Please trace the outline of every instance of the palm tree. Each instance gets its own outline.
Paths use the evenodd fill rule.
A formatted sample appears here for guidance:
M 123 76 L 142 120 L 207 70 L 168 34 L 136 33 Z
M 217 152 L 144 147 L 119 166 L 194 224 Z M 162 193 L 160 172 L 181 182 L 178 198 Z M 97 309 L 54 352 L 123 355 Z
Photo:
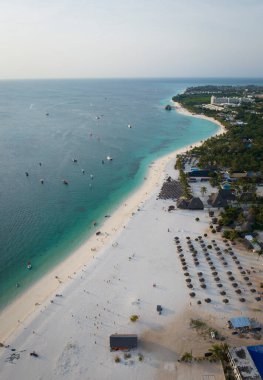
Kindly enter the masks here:
M 204 186 L 202 186 L 200 190 L 200 191 L 202 195 L 203 197 L 206 192 L 207 194 L 207 188 Z
M 214 344 L 213 344 L 211 349 L 208 350 L 212 353 L 212 355 L 213 357 L 218 360 L 223 361 L 227 361 L 228 346 L 226 343 L 220 344 L 216 344 L 218 343 Z

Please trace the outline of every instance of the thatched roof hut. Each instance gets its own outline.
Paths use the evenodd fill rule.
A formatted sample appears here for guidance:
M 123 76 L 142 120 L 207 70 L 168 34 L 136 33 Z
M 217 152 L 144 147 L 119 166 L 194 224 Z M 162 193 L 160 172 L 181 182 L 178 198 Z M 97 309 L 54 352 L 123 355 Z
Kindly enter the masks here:
M 193 197 L 190 201 L 188 207 L 189 210 L 202 210 L 204 209 L 204 205 L 200 198 L 198 197 Z
M 188 209 L 188 207 L 189 201 L 188 201 L 184 198 L 180 198 L 177 202 L 177 208 L 182 209 Z

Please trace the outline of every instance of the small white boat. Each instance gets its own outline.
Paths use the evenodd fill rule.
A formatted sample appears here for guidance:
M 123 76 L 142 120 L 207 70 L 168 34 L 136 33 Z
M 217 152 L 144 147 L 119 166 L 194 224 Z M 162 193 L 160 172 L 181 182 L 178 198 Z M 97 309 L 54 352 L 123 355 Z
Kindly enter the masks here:
M 110 161 L 112 161 L 114 159 L 110 156 L 111 155 L 107 156 L 107 160 Z
M 44 179 L 40 179 L 41 184 L 44 184 Z
M 94 178 L 93 174 L 90 174 L 90 178 L 93 179 Z
M 73 158 L 72 161 L 73 163 L 77 163 L 77 159 L 75 158 Z
M 28 261 L 27 265 L 27 269 L 30 270 L 32 269 L 32 266 L 30 262 Z
M 132 129 L 131 128 L 133 127 L 129 124 L 128 123 L 128 128 Z

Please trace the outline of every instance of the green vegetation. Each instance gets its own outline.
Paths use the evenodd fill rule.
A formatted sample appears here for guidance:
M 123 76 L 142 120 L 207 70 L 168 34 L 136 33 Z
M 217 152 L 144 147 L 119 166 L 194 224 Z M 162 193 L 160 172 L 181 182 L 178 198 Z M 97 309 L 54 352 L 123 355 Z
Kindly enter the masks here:
M 133 315 L 130 317 L 130 321 L 135 322 L 139 319 L 139 316 L 137 315 Z
M 191 193 L 191 189 L 188 183 L 188 178 L 183 169 L 183 165 L 182 161 L 180 157 L 178 157 L 175 166 L 175 170 L 176 168 L 179 172 L 179 180 L 182 187 L 184 196 L 188 199 L 191 198 L 192 194 Z
M 221 122 L 228 129 L 226 134 L 210 138 L 201 146 L 193 149 L 192 152 L 199 156 L 199 166 L 204 167 L 211 165 L 235 171 L 246 171 L 263 172 L 263 130 L 262 126 L 263 106 L 263 98 L 256 98 L 253 103 L 243 104 L 238 107 L 226 107 L 220 112 L 202 107 L 210 102 L 211 95 L 232 97 L 231 96 L 243 97 L 249 94 L 255 95 L 263 92 L 263 88 L 258 86 L 248 86 L 244 87 L 240 86 L 200 86 L 202 87 L 189 88 L 182 94 L 173 97 L 173 100 L 179 102 L 186 108 L 192 112 L 197 113 L 201 113 L 214 118 Z

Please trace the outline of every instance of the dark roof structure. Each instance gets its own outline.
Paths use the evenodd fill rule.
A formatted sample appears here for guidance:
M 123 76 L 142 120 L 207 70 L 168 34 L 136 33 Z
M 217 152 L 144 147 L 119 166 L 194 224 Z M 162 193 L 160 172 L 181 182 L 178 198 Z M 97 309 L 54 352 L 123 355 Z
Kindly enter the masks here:
M 177 208 L 182 209 L 188 209 L 188 207 L 189 201 L 185 200 L 187 199 L 181 198 L 177 201 Z
M 137 335 L 135 334 L 113 334 L 109 336 L 110 340 L 110 347 L 113 349 L 122 349 L 135 348 L 137 347 L 138 339 Z
M 212 207 L 225 207 L 228 203 L 228 201 L 232 201 L 236 200 L 236 196 L 228 189 L 221 189 L 217 192 L 219 193 L 212 193 L 209 198 L 208 203 L 211 204 Z
M 205 170 L 193 170 L 189 172 L 187 172 L 188 176 L 191 177 L 199 177 L 197 178 L 204 177 L 210 177 L 211 175 L 211 171 L 207 170 L 203 169 Z
M 158 197 L 160 199 L 177 199 L 183 195 L 183 190 L 181 185 L 179 181 L 174 180 L 169 177 L 165 182 L 164 182 Z
M 190 201 L 188 205 L 188 209 L 191 210 L 202 210 L 204 209 L 204 205 L 200 198 L 198 197 L 193 197 Z

